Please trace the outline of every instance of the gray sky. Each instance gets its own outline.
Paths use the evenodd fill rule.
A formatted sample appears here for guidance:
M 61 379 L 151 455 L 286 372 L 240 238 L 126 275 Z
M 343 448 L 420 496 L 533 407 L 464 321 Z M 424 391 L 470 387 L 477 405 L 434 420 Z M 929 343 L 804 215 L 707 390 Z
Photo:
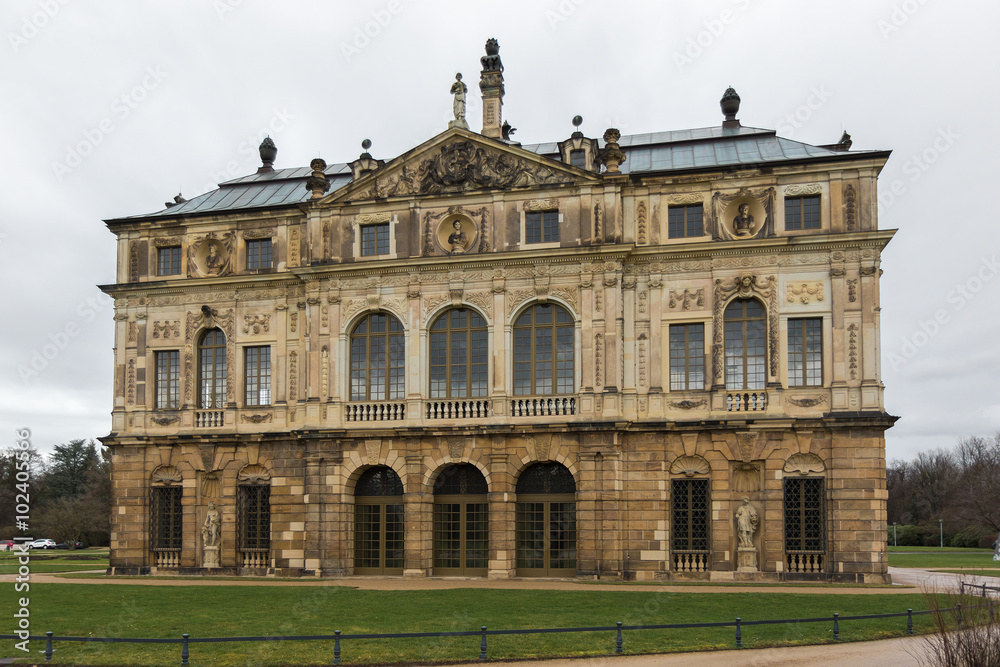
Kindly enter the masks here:
M 115 244 L 102 219 L 157 211 L 179 191 L 189 198 L 259 166 L 256 146 L 267 132 L 278 146 L 277 168 L 305 166 L 317 155 L 332 163 L 355 159 L 366 136 L 376 158 L 390 159 L 444 130 L 451 115 L 450 86 L 457 71 L 469 82 L 469 124 L 479 127 L 478 61 L 488 36 L 500 40 L 506 85 L 504 112 L 523 143 L 562 140 L 573 130 L 569 119 L 581 113 L 586 136 L 598 137 L 611 125 L 628 134 L 719 125 L 719 98 L 730 84 L 742 95 L 741 122 L 811 144 L 834 143 L 846 129 L 858 148 L 895 151 L 880 178 L 880 227 L 900 229 L 882 257 L 882 351 L 887 410 L 902 418 L 887 435 L 888 458 L 911 458 L 917 451 L 1000 430 L 1000 238 L 986 199 L 987 170 L 1000 152 L 996 76 L 1000 63 L 994 32 L 1000 13 L 996 3 L 877 0 L 813 3 L 752 0 L 600 3 L 594 0 L 324 2 L 244 0 L 179 0 L 129 3 L 73 0 L 6 0 L 0 48 L 0 115 L 5 130 L 0 197 L 0 270 L 8 319 L 3 329 L 0 386 L 0 442 L 13 444 L 15 427 L 31 427 L 35 446 L 45 449 L 71 438 L 107 435 L 112 403 L 112 311 L 94 285 L 114 282 Z

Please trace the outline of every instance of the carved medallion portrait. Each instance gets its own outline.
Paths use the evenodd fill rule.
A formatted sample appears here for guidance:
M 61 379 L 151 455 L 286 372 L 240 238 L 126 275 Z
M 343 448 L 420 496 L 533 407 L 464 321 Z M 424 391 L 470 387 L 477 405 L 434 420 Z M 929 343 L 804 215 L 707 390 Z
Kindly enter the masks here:
M 445 217 L 438 225 L 436 232 L 436 237 L 439 244 L 444 251 L 450 254 L 461 254 L 471 252 L 475 249 L 478 236 L 478 230 L 476 225 L 469 217 L 459 214 L 454 214 Z

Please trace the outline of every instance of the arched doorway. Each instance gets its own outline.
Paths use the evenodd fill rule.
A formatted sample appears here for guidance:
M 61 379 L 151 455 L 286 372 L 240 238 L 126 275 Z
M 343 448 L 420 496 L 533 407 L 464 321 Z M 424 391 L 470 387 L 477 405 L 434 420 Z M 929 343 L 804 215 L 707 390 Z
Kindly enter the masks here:
M 355 521 L 354 570 L 356 574 L 403 574 L 403 485 L 395 471 L 386 466 L 378 466 L 369 469 L 362 474 L 355 487 Z
M 472 464 L 456 464 L 443 469 L 437 479 L 434 489 L 433 534 L 433 571 L 435 575 L 485 576 L 488 570 L 488 516 L 487 483 L 481 472 Z
M 569 470 L 559 463 L 547 462 L 532 465 L 523 471 L 517 482 L 516 524 L 517 576 L 564 577 L 574 576 L 577 568 L 576 555 L 576 524 L 575 481 Z

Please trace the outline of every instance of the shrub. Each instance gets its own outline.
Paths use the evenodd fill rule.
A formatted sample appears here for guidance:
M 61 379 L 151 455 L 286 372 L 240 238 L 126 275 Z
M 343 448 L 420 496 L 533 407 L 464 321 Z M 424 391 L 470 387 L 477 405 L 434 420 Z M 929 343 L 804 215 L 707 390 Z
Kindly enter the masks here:
M 954 535 L 951 540 L 951 546 L 955 547 L 972 548 L 992 548 L 996 534 L 992 529 L 982 526 L 968 526 Z

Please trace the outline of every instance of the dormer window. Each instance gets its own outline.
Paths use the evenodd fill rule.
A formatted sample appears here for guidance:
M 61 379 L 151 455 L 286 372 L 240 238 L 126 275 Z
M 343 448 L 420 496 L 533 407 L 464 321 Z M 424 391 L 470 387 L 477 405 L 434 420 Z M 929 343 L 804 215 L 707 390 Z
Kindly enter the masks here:
M 582 169 L 586 169 L 586 152 L 582 149 L 570 150 L 570 162 L 571 166 L 577 167 Z

